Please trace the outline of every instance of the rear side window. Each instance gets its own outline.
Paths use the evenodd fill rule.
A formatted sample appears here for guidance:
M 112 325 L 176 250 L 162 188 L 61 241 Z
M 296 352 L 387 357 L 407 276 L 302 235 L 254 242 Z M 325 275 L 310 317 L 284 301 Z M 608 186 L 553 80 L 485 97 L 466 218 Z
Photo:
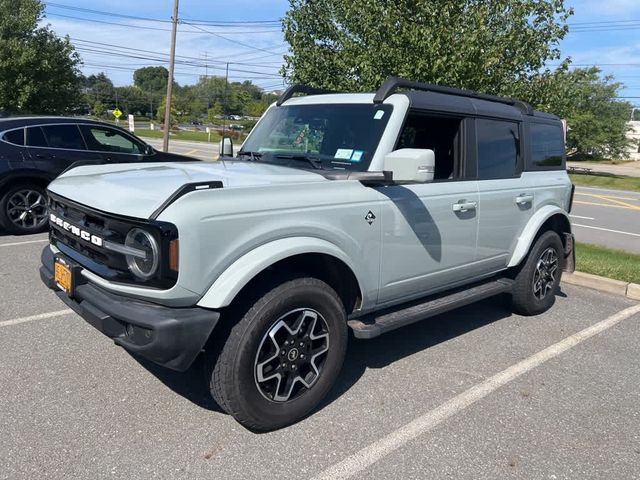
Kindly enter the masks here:
M 476 126 L 478 163 L 478 179 L 485 179 L 510 178 L 516 176 L 519 150 L 518 123 L 496 120 L 476 119 Z
M 42 127 L 45 138 L 49 147 L 54 148 L 81 150 L 87 149 L 86 148 L 79 129 L 76 125 L 50 125 Z
M 18 130 L 7 131 L 3 136 L 3 140 L 9 143 L 16 145 L 23 146 L 24 144 L 24 129 L 16 129 Z
M 30 127 L 26 129 L 26 145 L 32 147 L 48 147 L 46 140 L 42 131 L 41 127 Z
M 562 127 L 553 125 L 532 123 L 530 126 L 531 152 L 531 165 L 535 168 L 562 167 L 564 152 L 565 154 L 564 137 Z

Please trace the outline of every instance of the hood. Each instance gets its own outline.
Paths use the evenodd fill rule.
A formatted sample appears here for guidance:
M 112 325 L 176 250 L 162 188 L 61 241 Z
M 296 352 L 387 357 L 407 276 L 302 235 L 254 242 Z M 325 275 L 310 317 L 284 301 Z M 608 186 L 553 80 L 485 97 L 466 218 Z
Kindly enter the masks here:
M 61 175 L 50 184 L 48 188 L 53 193 L 99 210 L 116 214 L 139 218 L 148 218 L 175 192 L 185 184 L 200 182 L 221 181 L 224 188 L 236 188 L 265 185 L 327 181 L 323 176 L 310 171 L 261 163 L 242 161 L 228 161 L 211 163 L 200 162 L 186 163 L 148 163 L 87 166 L 76 167 Z

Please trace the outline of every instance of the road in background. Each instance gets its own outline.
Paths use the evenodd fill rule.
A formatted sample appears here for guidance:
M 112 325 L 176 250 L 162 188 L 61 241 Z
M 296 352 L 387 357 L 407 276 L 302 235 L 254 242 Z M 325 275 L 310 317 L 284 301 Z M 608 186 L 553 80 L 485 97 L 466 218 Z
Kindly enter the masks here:
M 585 187 L 577 186 L 575 193 L 571 219 L 577 241 L 618 249 L 640 254 L 640 192 Z
M 180 140 L 170 140 L 169 145 L 169 151 L 173 153 L 190 156 L 207 161 L 212 161 L 216 160 L 219 154 L 219 147 L 217 143 L 197 142 L 192 142 Z M 162 150 L 162 139 L 139 137 L 144 141 L 158 150 Z

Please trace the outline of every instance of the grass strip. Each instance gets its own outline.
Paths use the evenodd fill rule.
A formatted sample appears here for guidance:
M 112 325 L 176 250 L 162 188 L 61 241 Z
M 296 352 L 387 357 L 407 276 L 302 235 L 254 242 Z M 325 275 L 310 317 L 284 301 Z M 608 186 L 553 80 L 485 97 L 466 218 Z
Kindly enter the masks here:
M 581 174 L 572 174 L 569 175 L 573 183 L 577 185 L 599 187 L 624 190 L 636 191 L 640 191 L 640 177 L 613 175 Z
M 576 270 L 583 272 L 628 282 L 640 283 L 640 255 L 620 250 L 613 249 L 580 242 L 576 242 Z

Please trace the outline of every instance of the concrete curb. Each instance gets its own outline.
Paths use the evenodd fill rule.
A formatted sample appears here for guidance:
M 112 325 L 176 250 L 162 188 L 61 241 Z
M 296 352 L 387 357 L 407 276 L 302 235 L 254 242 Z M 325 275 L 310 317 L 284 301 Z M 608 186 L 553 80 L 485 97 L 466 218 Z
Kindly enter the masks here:
M 621 296 L 635 300 L 640 300 L 640 284 L 621 281 L 577 271 L 573 273 L 563 273 L 562 278 L 562 282 L 573 285 L 585 287 Z

